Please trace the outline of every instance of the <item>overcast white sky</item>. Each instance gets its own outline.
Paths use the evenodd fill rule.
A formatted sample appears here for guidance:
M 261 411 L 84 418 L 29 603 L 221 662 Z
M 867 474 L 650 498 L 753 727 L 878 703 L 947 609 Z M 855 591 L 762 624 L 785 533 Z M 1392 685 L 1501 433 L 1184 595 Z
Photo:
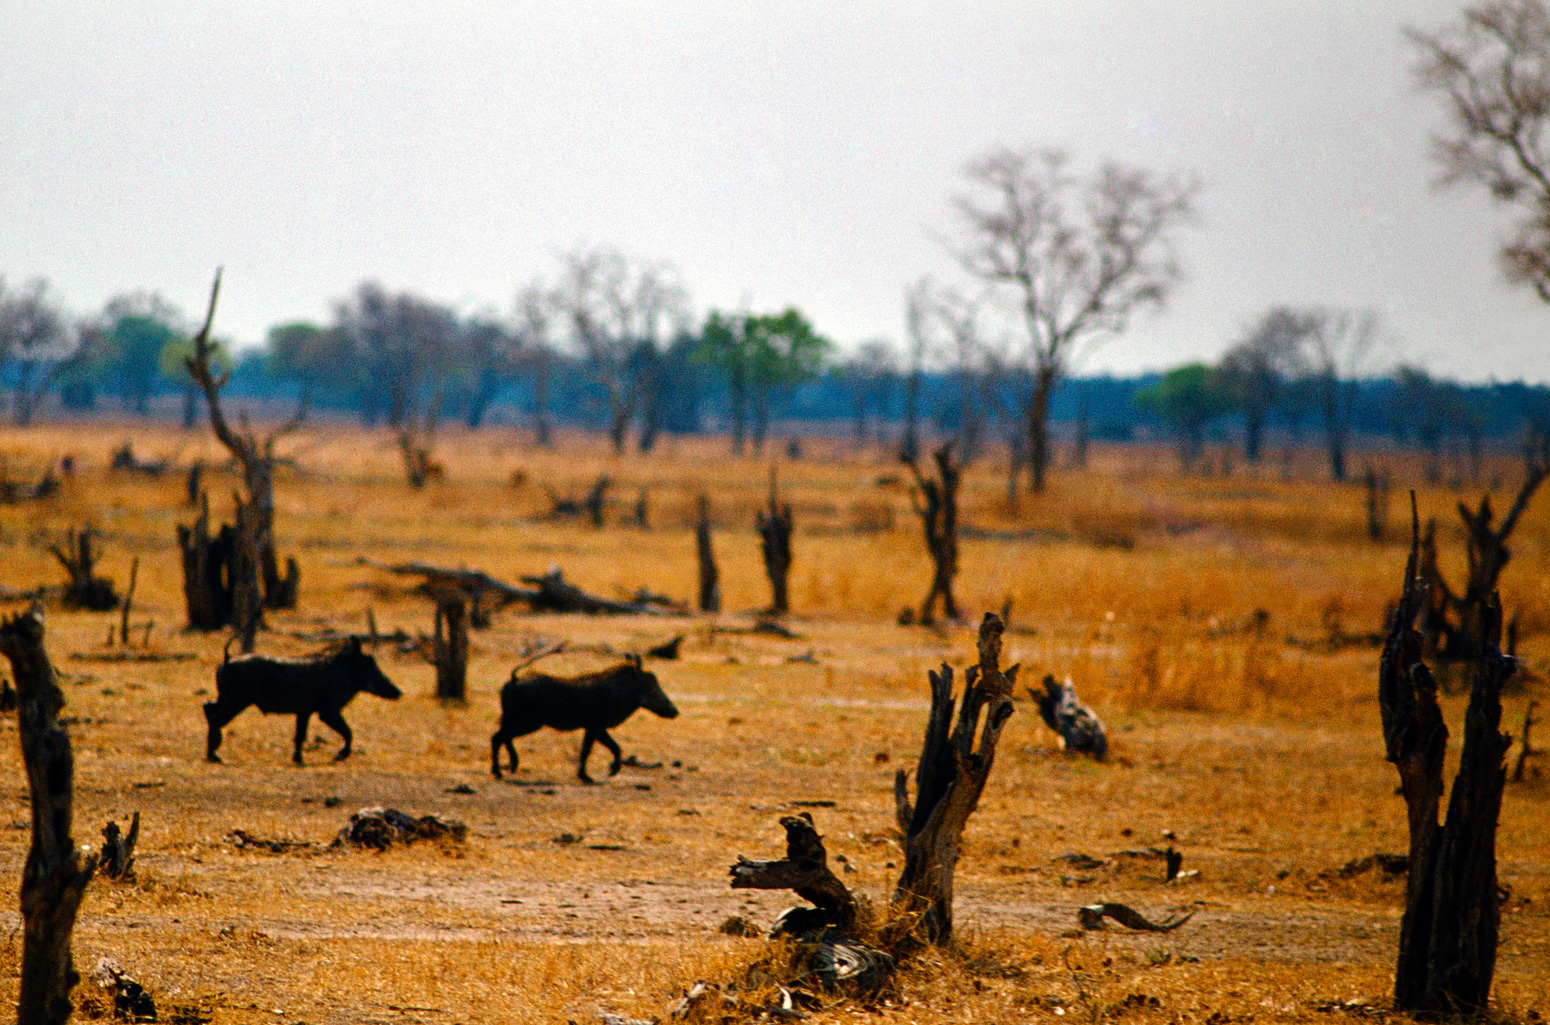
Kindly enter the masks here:
M 1396 356 L 1460 378 L 1550 380 L 1550 308 L 1502 282 L 1493 256 L 1504 215 L 1471 190 L 1434 191 L 1425 140 L 1436 119 L 1433 101 L 1412 91 L 1402 25 L 1437 26 L 1457 16 L 1462 4 L 1437 0 L 1015 0 L 1011 2 L 689 2 L 76 3 L 0 0 L 0 273 L 12 282 L 47 276 L 71 308 L 86 312 L 121 290 L 155 289 L 191 313 L 201 309 L 214 266 L 227 267 L 217 332 L 251 344 L 284 319 L 329 320 L 331 304 L 367 277 L 458 306 L 508 311 L 518 284 L 556 271 L 556 253 L 586 242 L 677 265 L 698 309 L 797 305 L 836 342 L 902 336 L 902 288 L 925 273 L 952 282 L 957 271 L 941 244 L 967 160 L 995 146 L 1065 146 L 1083 164 L 1110 158 L 1201 176 L 1201 219 L 1181 244 L 1188 277 L 1166 310 L 1103 347 L 1078 370 L 1129 372 L 1215 356 L 1271 303 L 1366 306 L 1381 312 Z

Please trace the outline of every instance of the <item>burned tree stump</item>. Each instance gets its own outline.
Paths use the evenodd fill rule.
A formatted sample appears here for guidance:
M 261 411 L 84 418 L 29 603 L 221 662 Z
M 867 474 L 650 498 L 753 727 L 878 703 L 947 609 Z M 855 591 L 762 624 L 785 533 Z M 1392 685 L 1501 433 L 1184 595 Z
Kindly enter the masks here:
M 186 480 L 186 504 L 195 507 L 199 505 L 204 490 L 203 485 L 203 461 L 196 458 L 190 466 Z
M 71 955 L 71 936 L 82 896 L 99 863 L 96 855 L 81 855 L 71 837 L 73 790 L 73 756 L 68 735 L 56 718 L 65 703 L 44 645 L 44 610 L 35 602 L 30 610 L 0 623 L 0 652 L 10 660 L 18 691 L 18 728 L 29 785 L 32 822 L 31 843 L 22 877 L 20 906 L 23 920 L 23 942 L 18 1021 L 46 1025 L 67 1022 L 73 1009 L 69 993 L 78 980 Z
M 761 539 L 761 549 L 766 572 L 772 588 L 772 601 L 769 612 L 774 615 L 784 615 L 789 611 L 788 578 L 792 558 L 791 537 L 793 526 L 792 506 L 788 503 L 782 506 L 778 503 L 776 472 L 772 466 L 769 476 L 768 508 L 757 513 L 757 529 Z
M 119 599 L 110 579 L 94 575 L 94 568 L 100 557 L 92 542 L 94 533 L 88 525 L 77 534 L 73 529 L 69 531 L 63 549 L 57 544 L 50 545 L 49 550 L 70 576 L 62 595 L 63 604 L 68 608 L 95 611 L 109 611 L 119 606 Z
M 699 575 L 698 605 L 701 612 L 719 612 L 721 608 L 721 595 L 719 583 L 719 573 L 712 545 L 708 495 L 700 494 L 698 501 L 698 517 L 695 530 Z
M 441 701 L 461 703 L 466 700 L 466 685 L 468 650 L 468 607 L 466 597 L 459 592 L 438 595 L 435 617 L 433 647 L 437 681 L 437 696 Z
M 1410 838 L 1406 906 L 1402 920 L 1395 980 L 1395 1010 L 1440 1014 L 1485 1011 L 1493 978 L 1500 920 L 1495 850 L 1497 824 L 1506 775 L 1503 759 L 1511 741 L 1500 732 L 1501 688 L 1517 665 L 1498 650 L 1502 617 L 1494 597 L 1481 606 L 1480 634 L 1469 639 L 1477 653 L 1465 721 L 1463 748 L 1444 823 L 1438 823 L 1448 731 L 1437 701 L 1437 683 L 1423 660 L 1423 637 L 1414 626 L 1427 605 L 1427 581 L 1420 572 L 1421 537 L 1412 494 L 1412 544 L 1403 589 L 1381 657 L 1378 692 L 1387 757 L 1397 767 L 1408 814 Z
M 182 558 L 184 593 L 189 626 L 193 629 L 207 632 L 222 629 L 231 621 L 232 599 L 229 569 L 231 553 L 235 543 L 235 530 L 224 524 L 213 538 L 209 532 L 209 504 L 207 495 L 200 495 L 200 513 L 192 526 L 177 526 L 177 536 Z
M 957 499 L 962 470 L 953 457 L 953 442 L 947 442 L 932 454 L 937 468 L 936 479 L 927 479 L 913 457 L 903 459 L 915 478 L 917 487 L 912 491 L 912 504 L 922 523 L 926 545 L 933 563 L 932 587 L 922 604 L 919 620 L 923 625 L 934 622 L 934 608 L 940 596 L 944 615 L 949 620 L 959 620 L 960 613 L 952 592 L 952 582 L 958 571 L 958 534 Z
M 988 779 L 1001 729 L 1013 710 L 1011 695 L 1019 667 L 1014 665 L 1003 673 L 999 668 L 1003 623 L 994 613 L 986 613 L 978 632 L 979 663 L 968 668 L 957 721 L 954 725 L 953 673 L 949 665 L 929 674 L 932 702 L 916 775 L 916 802 L 910 805 L 906 771 L 899 770 L 895 778 L 896 819 L 903 838 L 905 864 L 890 903 L 896 919 L 892 926 L 897 942 L 913 936 L 932 944 L 945 944 L 952 936 L 953 880 L 964 828 Z

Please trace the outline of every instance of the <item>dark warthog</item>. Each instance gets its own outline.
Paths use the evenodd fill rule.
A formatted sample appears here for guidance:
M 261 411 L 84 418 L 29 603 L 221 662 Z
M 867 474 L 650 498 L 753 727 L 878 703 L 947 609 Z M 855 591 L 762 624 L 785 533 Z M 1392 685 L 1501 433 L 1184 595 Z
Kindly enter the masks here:
M 512 741 L 515 737 L 524 736 L 546 726 L 562 731 L 584 729 L 577 774 L 584 783 L 593 783 L 585 768 L 594 743 L 599 742 L 613 754 L 609 775 L 617 774 L 621 765 L 621 749 L 607 731 L 621 724 L 641 706 L 663 718 L 674 718 L 680 713 L 663 691 L 655 675 L 643 670 L 639 655 L 628 655 L 623 665 L 570 679 L 538 674 L 518 680 L 515 672 L 501 690 L 501 727 L 491 736 L 492 774 L 500 779 L 499 751 L 503 745 L 509 754 L 511 771 L 516 772 L 519 760 Z
M 256 706 L 263 714 L 294 714 L 296 718 L 293 761 L 302 765 L 302 748 L 310 718 L 314 713 L 345 740 L 334 760 L 344 760 L 351 753 L 352 731 L 339 713 L 361 691 L 395 701 L 401 692 L 382 672 L 371 655 L 363 652 L 359 638 L 351 638 L 341 649 L 306 658 L 285 659 L 246 655 L 226 662 L 216 670 L 217 699 L 203 705 L 208 724 L 207 761 L 220 762 L 217 752 L 222 740 L 222 728 L 249 706 Z

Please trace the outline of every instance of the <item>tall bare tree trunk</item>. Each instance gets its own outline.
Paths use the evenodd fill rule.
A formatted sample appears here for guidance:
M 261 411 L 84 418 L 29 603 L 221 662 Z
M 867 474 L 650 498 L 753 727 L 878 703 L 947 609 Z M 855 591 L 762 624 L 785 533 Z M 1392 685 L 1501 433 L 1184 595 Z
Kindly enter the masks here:
M 1413 625 L 1427 605 L 1427 583 L 1420 573 L 1420 522 L 1413 512 L 1412 544 L 1402 595 L 1380 660 L 1379 699 L 1387 757 L 1397 767 L 1408 812 L 1410 844 L 1406 901 L 1395 978 L 1395 1010 L 1452 1015 L 1486 1010 L 1495 964 L 1500 920 L 1495 840 L 1506 771 L 1503 759 L 1511 740 L 1500 732 L 1501 687 L 1516 669 L 1516 661 L 1498 651 L 1502 617 L 1494 595 L 1482 621 L 1464 730 L 1464 744 L 1444 824 L 1438 823 L 1448 731 L 1437 701 L 1437 684 L 1422 658 L 1423 638 Z
M 17 691 L 17 724 L 29 785 L 32 827 L 31 842 L 22 877 L 20 906 L 23 920 L 23 951 L 17 1021 L 29 1025 L 61 1025 L 69 1020 L 73 1008 L 69 993 L 79 978 L 72 963 L 71 938 L 82 896 L 97 867 L 97 854 L 82 856 L 71 836 L 73 792 L 73 755 L 68 735 L 56 718 L 65 703 L 44 645 L 44 610 L 35 602 L 29 611 L 0 624 L 0 651 L 10 660 Z
M 1027 407 L 1028 453 L 1030 476 L 1030 488 L 1034 493 L 1042 492 L 1045 487 L 1049 453 L 1048 440 L 1048 422 L 1049 404 L 1056 380 L 1056 368 L 1042 365 L 1035 372 L 1034 384 Z
M 898 934 L 892 947 L 907 934 L 933 944 L 946 944 L 952 937 L 954 876 L 964 829 L 977 804 L 991 770 L 1000 730 L 1013 711 L 1011 696 L 1019 666 L 1001 672 L 999 662 L 1004 625 L 996 614 L 986 613 L 979 629 L 979 663 L 967 669 L 961 707 L 954 724 L 953 670 L 945 663 L 939 672 L 929 673 L 932 695 L 931 708 L 916 774 L 916 802 L 910 806 L 907 773 L 900 769 L 895 776 L 896 821 L 903 838 L 905 863 L 890 904 L 897 918 L 891 929 Z

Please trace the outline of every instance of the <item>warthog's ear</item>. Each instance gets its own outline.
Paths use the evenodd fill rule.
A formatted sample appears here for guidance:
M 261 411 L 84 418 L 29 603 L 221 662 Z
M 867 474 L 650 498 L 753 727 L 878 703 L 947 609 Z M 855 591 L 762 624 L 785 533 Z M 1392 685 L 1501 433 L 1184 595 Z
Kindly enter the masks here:
M 345 646 L 345 651 L 351 654 L 360 654 L 362 651 L 362 640 L 357 636 L 352 635 L 348 639 Z
M 627 664 L 632 666 L 637 669 L 642 668 L 642 661 L 641 656 L 637 653 L 627 653 L 624 657 Z

